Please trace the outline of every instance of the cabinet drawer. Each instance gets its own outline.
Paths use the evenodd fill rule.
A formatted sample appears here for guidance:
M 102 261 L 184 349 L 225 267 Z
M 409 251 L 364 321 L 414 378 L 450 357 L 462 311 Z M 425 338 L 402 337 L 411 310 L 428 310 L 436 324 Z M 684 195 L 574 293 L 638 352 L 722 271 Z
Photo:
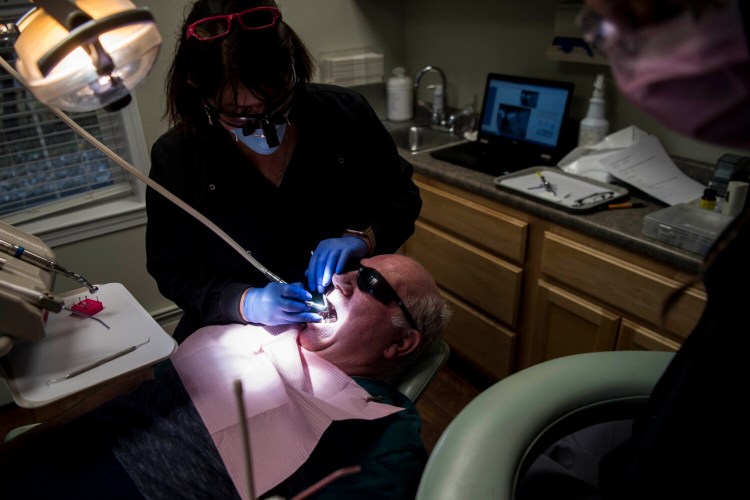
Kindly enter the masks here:
M 468 244 L 422 222 L 417 220 L 415 232 L 405 245 L 407 255 L 417 260 L 430 272 L 437 283 L 444 289 L 496 319 L 512 327 L 516 326 L 522 279 L 522 269 L 480 249 Z
M 431 186 L 418 183 L 423 203 L 420 217 L 432 225 L 488 251 L 499 255 L 516 263 L 523 263 L 526 251 L 527 223 Z
M 678 350 L 681 345 L 655 332 L 648 328 L 633 322 L 626 319 L 622 319 L 616 349 L 619 350 L 640 350 L 663 351 L 669 351 L 673 352 Z
M 565 284 L 595 300 L 604 302 L 629 315 L 674 333 L 685 339 L 696 324 L 705 305 L 706 294 L 695 288 L 686 289 L 669 309 L 668 313 L 663 318 L 663 309 L 668 298 L 683 285 L 679 281 L 653 272 L 566 238 L 550 233 L 545 233 L 544 238 L 541 269 L 543 274 Z
M 480 313 L 470 306 L 447 292 L 443 292 L 444 297 L 450 305 L 453 314 L 446 328 L 444 337 L 454 352 L 459 356 L 467 360 L 476 368 L 494 380 L 498 380 L 507 376 L 512 372 L 516 335 L 487 316 Z

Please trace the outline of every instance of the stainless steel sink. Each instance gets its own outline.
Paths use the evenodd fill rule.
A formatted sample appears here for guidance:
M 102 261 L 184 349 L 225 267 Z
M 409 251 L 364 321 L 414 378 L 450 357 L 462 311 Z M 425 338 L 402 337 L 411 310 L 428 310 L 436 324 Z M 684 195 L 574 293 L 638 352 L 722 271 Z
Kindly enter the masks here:
M 402 128 L 392 129 L 389 132 L 397 147 L 407 150 L 412 154 L 427 152 L 456 144 L 466 141 L 449 133 L 421 126 L 407 126 Z

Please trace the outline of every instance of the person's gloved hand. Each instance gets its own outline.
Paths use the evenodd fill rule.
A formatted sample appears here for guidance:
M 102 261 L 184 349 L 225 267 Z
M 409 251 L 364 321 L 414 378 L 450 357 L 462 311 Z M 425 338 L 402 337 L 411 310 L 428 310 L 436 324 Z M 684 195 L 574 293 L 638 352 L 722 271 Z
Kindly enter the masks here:
M 310 260 L 307 274 L 309 290 L 324 293 L 332 278 L 333 274 L 339 274 L 343 272 L 349 259 L 360 259 L 366 256 L 369 250 L 368 244 L 363 239 L 353 235 L 346 235 L 341 237 L 324 240 L 319 243 Z
M 249 322 L 267 325 L 274 325 L 305 322 L 320 322 L 323 318 L 318 314 L 310 311 L 311 307 L 303 303 L 312 299 L 312 295 L 305 289 L 301 283 L 290 284 L 273 282 L 262 288 L 250 288 L 244 296 L 241 307 L 244 318 Z

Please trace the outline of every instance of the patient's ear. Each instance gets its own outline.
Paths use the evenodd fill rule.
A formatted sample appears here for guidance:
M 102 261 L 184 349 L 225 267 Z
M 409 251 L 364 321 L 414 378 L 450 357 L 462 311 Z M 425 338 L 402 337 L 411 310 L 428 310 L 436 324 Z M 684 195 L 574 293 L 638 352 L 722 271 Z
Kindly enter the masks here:
M 394 341 L 388 346 L 384 352 L 384 357 L 388 359 L 393 359 L 405 356 L 414 351 L 421 344 L 421 333 L 415 329 L 409 328 L 401 328 L 394 337 Z

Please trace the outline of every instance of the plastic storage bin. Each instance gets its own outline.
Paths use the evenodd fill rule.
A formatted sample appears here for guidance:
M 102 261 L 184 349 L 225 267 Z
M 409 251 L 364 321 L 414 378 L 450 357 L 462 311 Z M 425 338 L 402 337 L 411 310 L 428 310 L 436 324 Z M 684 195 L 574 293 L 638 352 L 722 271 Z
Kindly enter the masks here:
M 686 204 L 679 204 L 655 212 L 645 217 L 643 225 L 643 234 L 667 244 L 701 255 L 705 255 L 711 246 L 733 218 L 711 211 Z

